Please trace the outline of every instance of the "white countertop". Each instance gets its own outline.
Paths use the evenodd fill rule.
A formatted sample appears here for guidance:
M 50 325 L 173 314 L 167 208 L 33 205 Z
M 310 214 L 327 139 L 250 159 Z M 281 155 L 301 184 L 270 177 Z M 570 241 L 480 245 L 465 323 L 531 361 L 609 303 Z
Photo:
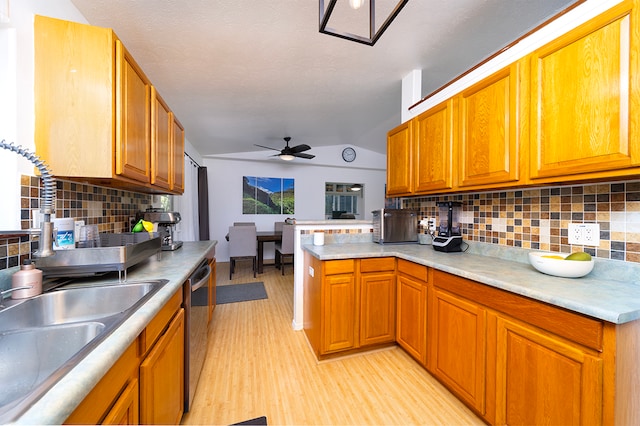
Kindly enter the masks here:
M 476 254 L 470 252 L 450 253 L 437 252 L 429 245 L 408 244 L 384 245 L 373 243 L 348 243 L 319 246 L 305 245 L 304 249 L 320 260 L 393 256 L 417 263 L 501 289 L 596 318 L 618 324 L 640 319 L 640 277 L 635 266 L 626 262 L 597 260 L 594 270 L 583 278 L 562 278 L 546 275 L 537 271 L 527 262 L 522 262 L 522 255 L 516 259 L 509 253 L 499 251 L 492 256 Z M 524 249 L 514 249 L 527 253 Z

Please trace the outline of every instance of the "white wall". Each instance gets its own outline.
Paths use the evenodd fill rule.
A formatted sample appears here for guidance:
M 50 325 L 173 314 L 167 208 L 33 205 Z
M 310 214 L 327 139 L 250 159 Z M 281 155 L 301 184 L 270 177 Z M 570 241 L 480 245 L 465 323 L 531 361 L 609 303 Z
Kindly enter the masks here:
M 286 219 L 288 215 L 242 215 L 242 176 L 257 176 L 295 179 L 295 214 L 289 216 L 301 220 L 324 220 L 325 182 L 356 182 L 364 184 L 365 191 L 363 211 L 365 215 L 363 219 L 371 219 L 371 211 L 384 206 L 384 191 L 386 179 L 386 170 L 378 168 L 380 158 L 366 162 L 361 158 L 359 163 L 354 165 L 340 164 L 340 154 L 342 146 L 325 148 L 324 165 L 317 165 L 313 162 L 305 160 L 295 160 L 291 163 L 280 160 L 266 161 L 250 161 L 238 159 L 204 157 L 204 164 L 208 169 L 210 225 L 211 238 L 220 242 L 216 248 L 216 258 L 220 261 L 228 261 L 228 244 L 225 239 L 229 227 L 235 221 L 255 221 L 258 230 L 272 230 L 274 222 Z M 273 244 L 269 243 L 265 245 L 265 259 L 273 259 Z M 336 154 L 330 156 L 327 152 L 337 153 L 337 160 L 334 165 L 329 165 L 328 157 L 335 158 Z M 322 150 L 313 148 L 314 155 Z M 364 150 L 355 147 L 360 154 Z
M 86 20 L 69 0 L 10 0 L 10 11 L 9 22 L 0 24 L 0 88 L 13 88 L 14 90 L 0 92 L 0 114 L 4 111 L 13 111 L 10 116 L 5 116 L 0 125 L 0 138 L 34 151 L 34 95 L 33 91 L 34 69 L 33 23 L 35 14 L 44 15 L 78 22 L 87 23 Z M 0 221 L 0 230 L 20 230 L 20 201 L 19 196 L 20 174 L 33 174 L 33 165 L 24 158 L 5 150 L 0 150 L 0 168 L 4 171 L 0 176 L 2 184 L 0 187 L 0 199 L 4 200 Z

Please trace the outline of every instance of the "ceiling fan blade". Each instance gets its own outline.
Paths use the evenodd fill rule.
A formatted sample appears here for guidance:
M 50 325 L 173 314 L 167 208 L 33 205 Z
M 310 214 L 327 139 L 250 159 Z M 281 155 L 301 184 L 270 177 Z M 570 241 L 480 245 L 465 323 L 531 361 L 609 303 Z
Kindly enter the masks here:
M 314 155 L 302 153 L 292 153 L 293 156 L 300 158 L 308 159 L 312 159 L 316 156 Z
M 279 149 L 274 148 L 261 145 L 257 144 L 253 144 L 256 146 L 268 149 L 279 151 L 282 151 Z
M 312 148 L 310 146 L 305 144 L 301 144 L 290 148 L 291 152 L 297 153 L 309 150 Z

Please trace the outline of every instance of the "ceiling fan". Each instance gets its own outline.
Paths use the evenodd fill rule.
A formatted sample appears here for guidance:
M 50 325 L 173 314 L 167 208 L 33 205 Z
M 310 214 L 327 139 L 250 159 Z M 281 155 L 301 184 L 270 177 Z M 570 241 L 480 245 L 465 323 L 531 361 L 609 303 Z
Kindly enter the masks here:
M 314 155 L 303 153 L 303 152 L 311 149 L 311 147 L 305 144 L 303 144 L 291 147 L 289 146 L 289 142 L 291 139 L 291 137 L 283 137 L 284 141 L 286 142 L 286 145 L 282 150 L 257 144 L 253 144 L 256 146 L 273 150 L 280 151 L 280 153 L 273 156 L 279 156 L 281 160 L 290 161 L 297 157 L 305 159 L 312 159 L 316 156 Z

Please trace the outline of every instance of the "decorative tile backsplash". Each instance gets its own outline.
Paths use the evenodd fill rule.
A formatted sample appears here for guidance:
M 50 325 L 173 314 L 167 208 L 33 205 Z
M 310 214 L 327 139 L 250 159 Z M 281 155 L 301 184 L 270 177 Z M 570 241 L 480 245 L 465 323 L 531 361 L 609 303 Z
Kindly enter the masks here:
M 437 201 L 459 201 L 463 203 L 460 216 L 463 238 L 469 241 L 476 241 L 523 248 L 565 252 L 582 250 L 600 258 L 640 263 L 640 181 L 623 182 L 511 190 L 507 191 L 407 198 L 403 199 L 403 208 L 412 208 L 420 210 L 420 217 L 438 217 Z M 600 245 L 596 247 L 569 245 L 568 240 L 568 225 L 572 223 L 598 223 L 600 227 Z
M 136 212 L 143 211 L 152 206 L 153 195 L 120 190 L 61 180 L 56 180 L 57 186 L 55 205 L 56 217 L 72 217 L 78 220 L 84 220 L 86 224 L 97 224 L 100 233 L 113 233 L 128 232 L 130 228 L 129 218 L 135 216 Z M 28 259 L 31 253 L 38 248 L 38 235 L 31 236 L 26 232 L 20 235 L 0 235 L 0 269 L 5 269 L 19 265 L 24 259 Z M 36 177 L 23 175 L 21 179 L 21 230 L 27 230 L 32 227 L 31 222 L 34 213 L 38 213 L 40 208 L 40 179 Z

